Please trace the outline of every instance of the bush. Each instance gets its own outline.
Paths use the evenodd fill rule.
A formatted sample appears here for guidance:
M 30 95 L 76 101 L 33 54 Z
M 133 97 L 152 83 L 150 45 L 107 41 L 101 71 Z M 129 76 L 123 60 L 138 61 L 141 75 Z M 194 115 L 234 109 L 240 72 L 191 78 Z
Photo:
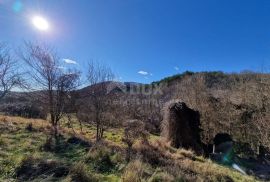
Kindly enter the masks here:
M 106 173 L 111 172 L 115 165 L 112 161 L 111 158 L 111 157 L 113 154 L 110 149 L 109 149 L 105 147 L 100 145 L 97 145 L 92 148 L 91 149 L 87 155 L 85 161 L 87 163 L 92 164 L 94 169 L 98 172 Z
M 112 155 L 111 156 L 110 158 L 113 164 L 115 165 L 119 165 L 123 164 L 124 160 L 124 158 L 122 154 L 117 152 L 118 153 L 116 153 Z
M 140 182 L 144 179 L 146 179 L 150 177 L 151 173 L 152 172 L 148 172 L 149 168 L 151 170 L 150 166 L 147 165 L 138 160 L 136 160 L 131 162 L 126 166 L 126 167 L 124 172 L 122 176 L 122 178 L 123 182 Z
M 63 135 L 59 134 L 61 135 L 58 135 L 55 139 L 55 137 L 51 135 L 49 137 L 48 135 L 45 142 L 42 147 L 41 145 L 41 150 L 43 150 L 47 152 L 63 153 L 67 151 L 69 146 L 68 145 L 68 144 L 65 139 Z
M 73 166 L 70 171 L 69 176 L 70 177 L 72 182 L 98 182 L 99 180 L 99 178 L 91 173 L 88 169 L 87 171 L 87 167 L 84 163 L 80 162 Z
M 153 166 L 157 167 L 158 166 L 165 165 L 168 161 L 167 157 L 166 157 L 165 153 L 159 146 L 155 146 L 150 143 L 146 143 L 140 142 L 142 143 L 138 143 L 137 151 L 138 151 L 143 162 L 148 163 Z
M 47 137 L 45 142 L 43 146 L 42 147 L 41 146 L 42 150 L 49 152 L 49 151 L 53 151 L 54 147 L 54 145 L 53 138 L 51 137 Z
M 78 137 L 72 136 L 74 137 L 70 137 L 67 141 L 67 143 L 71 144 L 80 145 L 84 147 L 91 147 L 91 144 L 88 142 Z
M 32 132 L 34 130 L 33 125 L 32 123 L 29 123 L 26 127 L 25 129 L 30 132 Z

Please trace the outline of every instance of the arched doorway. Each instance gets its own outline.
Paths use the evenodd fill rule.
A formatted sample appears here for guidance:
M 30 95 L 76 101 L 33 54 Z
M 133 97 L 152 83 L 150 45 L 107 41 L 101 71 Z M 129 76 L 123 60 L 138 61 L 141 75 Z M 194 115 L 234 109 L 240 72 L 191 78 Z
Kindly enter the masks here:
M 213 153 L 221 153 L 225 154 L 231 151 L 233 147 L 233 142 L 232 138 L 229 134 L 225 133 L 219 133 L 214 137 L 213 142 Z

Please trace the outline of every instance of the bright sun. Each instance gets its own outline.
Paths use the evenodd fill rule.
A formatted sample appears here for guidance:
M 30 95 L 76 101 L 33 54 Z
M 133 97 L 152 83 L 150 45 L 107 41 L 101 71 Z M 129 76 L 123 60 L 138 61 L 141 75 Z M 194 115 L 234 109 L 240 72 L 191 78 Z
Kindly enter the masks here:
M 39 30 L 43 31 L 47 31 L 49 29 L 49 25 L 48 21 L 44 18 L 40 16 L 35 16 L 32 18 L 32 22 L 35 27 Z

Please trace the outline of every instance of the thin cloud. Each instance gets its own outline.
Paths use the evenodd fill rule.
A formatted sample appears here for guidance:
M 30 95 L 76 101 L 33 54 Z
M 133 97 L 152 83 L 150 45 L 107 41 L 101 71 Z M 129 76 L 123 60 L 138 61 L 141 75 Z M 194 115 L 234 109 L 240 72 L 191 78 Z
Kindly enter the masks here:
M 77 62 L 73 60 L 69 59 L 63 59 L 63 61 L 67 64 L 77 64 Z
M 138 74 L 144 75 L 148 75 L 149 73 L 145 71 L 138 71 Z
M 66 67 L 62 66 L 58 66 L 59 69 L 66 69 Z
M 179 67 L 175 66 L 174 68 L 177 72 L 179 69 Z
M 122 81 L 124 79 L 121 77 L 117 77 L 113 80 L 117 82 L 119 81 Z

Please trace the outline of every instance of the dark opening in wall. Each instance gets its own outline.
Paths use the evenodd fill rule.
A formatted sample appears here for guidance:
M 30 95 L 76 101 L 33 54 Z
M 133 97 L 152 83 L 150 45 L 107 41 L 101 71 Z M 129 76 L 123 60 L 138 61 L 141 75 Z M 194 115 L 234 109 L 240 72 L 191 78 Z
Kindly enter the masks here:
M 182 102 L 177 102 L 175 103 L 169 104 L 165 109 L 165 115 L 163 123 L 163 132 L 173 147 L 180 148 L 191 149 L 198 153 L 202 154 L 203 153 L 202 144 L 200 136 L 201 129 L 200 128 L 200 116 L 199 112 L 188 108 L 186 104 Z
M 233 145 L 233 141 L 231 136 L 229 134 L 225 133 L 218 133 L 214 138 L 213 140 L 214 144 L 213 153 L 226 153 L 230 151 L 231 150 L 232 150 Z

